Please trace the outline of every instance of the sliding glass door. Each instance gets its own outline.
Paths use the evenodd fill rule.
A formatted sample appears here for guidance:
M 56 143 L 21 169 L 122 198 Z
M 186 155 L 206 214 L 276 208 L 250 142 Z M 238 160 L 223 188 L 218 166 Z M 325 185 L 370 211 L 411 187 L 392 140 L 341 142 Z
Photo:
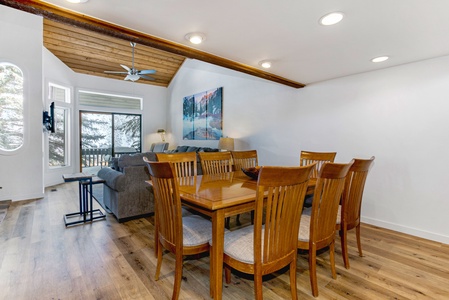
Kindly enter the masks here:
M 91 174 L 96 174 L 100 168 L 108 165 L 111 157 L 118 156 L 127 153 L 136 153 L 141 152 L 141 115 L 131 114 L 108 113 L 80 111 L 80 168 L 82 172 L 87 172 Z

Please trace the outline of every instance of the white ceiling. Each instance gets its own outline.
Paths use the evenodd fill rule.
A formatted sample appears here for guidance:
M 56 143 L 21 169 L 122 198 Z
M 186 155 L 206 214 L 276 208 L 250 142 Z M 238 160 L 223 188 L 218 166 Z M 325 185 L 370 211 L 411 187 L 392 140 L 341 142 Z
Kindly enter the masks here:
M 269 72 L 299 82 L 306 84 L 431 58 L 449 54 L 449 1 L 444 0 L 245 0 L 91 0 L 82 4 L 73 4 L 63 0 L 51 0 L 47 2 L 170 41 L 190 46 L 184 37 L 187 32 L 203 32 L 206 36 L 206 40 L 203 44 L 191 47 L 248 65 L 257 67 L 259 61 L 268 59 L 273 61 L 273 65 Z M 322 26 L 317 22 L 324 14 L 338 10 L 346 15 L 343 21 L 333 26 Z M 391 58 L 385 62 L 374 64 L 369 60 L 380 55 L 387 55 Z

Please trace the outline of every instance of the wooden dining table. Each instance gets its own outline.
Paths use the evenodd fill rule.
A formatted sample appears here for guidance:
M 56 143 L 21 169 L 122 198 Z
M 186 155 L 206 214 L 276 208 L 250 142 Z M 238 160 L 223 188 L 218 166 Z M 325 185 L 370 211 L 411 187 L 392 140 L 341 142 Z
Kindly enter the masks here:
M 225 229 L 225 218 L 242 213 L 254 210 L 255 206 L 257 180 L 250 178 L 241 171 L 219 174 L 200 175 L 189 177 L 179 178 L 179 190 L 182 203 L 186 206 L 210 217 L 212 221 L 212 244 L 210 256 L 210 283 L 211 295 L 215 300 L 222 299 L 224 235 Z M 312 194 L 315 186 L 315 180 L 310 180 L 307 194 Z

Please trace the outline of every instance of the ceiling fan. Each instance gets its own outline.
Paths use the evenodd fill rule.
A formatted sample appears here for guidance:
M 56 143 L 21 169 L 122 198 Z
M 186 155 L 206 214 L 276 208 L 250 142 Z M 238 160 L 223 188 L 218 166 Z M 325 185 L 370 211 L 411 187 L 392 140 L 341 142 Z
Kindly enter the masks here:
M 130 68 L 125 65 L 121 64 L 121 68 L 122 66 L 126 71 L 127 72 L 119 71 L 104 71 L 105 73 L 116 74 L 127 74 L 127 76 L 123 79 L 126 80 L 137 81 L 138 79 L 143 78 L 149 80 L 155 80 L 155 79 L 149 76 L 146 75 L 148 74 L 152 74 L 156 73 L 156 70 L 152 69 L 146 70 L 142 70 L 140 71 L 134 68 L 134 52 L 136 45 L 136 43 L 132 42 L 130 44 L 132 48 L 132 67 Z

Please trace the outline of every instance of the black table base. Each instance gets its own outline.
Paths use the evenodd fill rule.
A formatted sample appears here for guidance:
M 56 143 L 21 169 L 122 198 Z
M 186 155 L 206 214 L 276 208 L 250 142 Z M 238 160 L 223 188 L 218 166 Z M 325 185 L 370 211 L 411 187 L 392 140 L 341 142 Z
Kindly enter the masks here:
M 77 173 L 75 174 L 63 175 L 64 181 L 67 182 L 78 181 L 79 187 L 79 211 L 73 213 L 65 214 L 64 217 L 65 226 L 67 226 L 89 222 L 106 218 L 106 215 L 99 209 L 93 209 L 93 205 L 92 186 L 94 184 L 104 183 L 104 180 L 97 177 L 93 179 L 92 175 L 81 173 Z

